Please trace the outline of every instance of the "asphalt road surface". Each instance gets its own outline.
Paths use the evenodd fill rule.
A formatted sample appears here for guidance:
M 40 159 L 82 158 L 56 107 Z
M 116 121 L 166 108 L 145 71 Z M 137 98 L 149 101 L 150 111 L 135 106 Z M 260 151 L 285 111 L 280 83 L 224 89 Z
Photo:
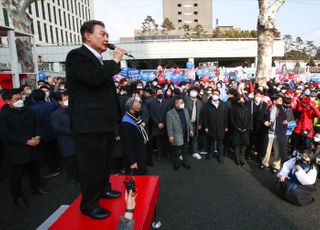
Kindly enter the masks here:
M 209 161 L 203 159 L 199 160 L 190 157 L 191 169 L 187 170 L 182 167 L 174 172 L 172 166 L 166 159 L 156 162 L 156 166 L 149 169 L 151 175 L 160 175 L 160 196 L 158 202 L 158 218 L 162 223 L 162 230 L 201 230 L 226 229 L 320 229 L 320 191 L 319 180 L 317 186 L 318 190 L 314 195 L 316 201 L 308 207 L 296 207 L 282 200 L 276 195 L 275 186 L 276 176 L 269 171 L 259 169 L 256 162 L 250 159 L 244 167 L 237 167 L 231 158 L 226 158 L 224 164 L 219 164 L 215 158 Z M 46 195 L 33 195 L 29 187 L 27 177 L 23 181 L 25 193 L 30 201 L 30 207 L 25 210 L 16 210 L 10 195 L 8 176 L 0 181 L 0 229 L 4 230 L 8 229 L 12 230 L 16 229 L 23 230 L 35 229 L 62 204 L 69 204 L 78 196 L 80 191 L 78 187 L 72 189 L 68 187 L 65 173 L 63 171 L 59 176 L 45 181 L 50 193 Z

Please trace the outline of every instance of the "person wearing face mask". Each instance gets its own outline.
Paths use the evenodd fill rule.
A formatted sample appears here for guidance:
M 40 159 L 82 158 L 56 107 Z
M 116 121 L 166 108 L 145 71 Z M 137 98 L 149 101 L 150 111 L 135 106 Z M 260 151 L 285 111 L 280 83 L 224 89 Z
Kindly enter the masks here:
M 58 104 L 47 102 L 45 100 L 45 93 L 42 89 L 37 89 L 32 92 L 31 96 L 34 101 L 34 103 L 31 107 L 37 117 L 40 121 L 40 131 L 42 139 L 40 146 L 43 153 L 44 161 L 46 164 L 48 171 L 44 177 L 49 178 L 56 176 L 60 174 L 59 161 L 60 163 L 60 156 L 58 151 L 57 144 L 56 134 L 53 129 L 50 117 L 53 112 L 58 108 Z
M 230 116 L 232 131 L 232 143 L 234 147 L 236 158 L 236 164 L 239 165 L 243 166 L 245 164 L 244 161 L 245 152 L 249 144 L 249 138 L 250 133 L 249 131 L 251 128 L 251 116 L 249 106 L 245 105 L 245 101 L 242 95 L 239 94 L 237 97 L 237 103 L 234 104 L 230 112 Z
M 56 94 L 57 99 L 60 107 L 51 114 L 51 121 L 53 129 L 57 135 L 57 141 L 60 155 L 63 159 L 65 168 L 67 173 L 67 177 L 70 188 L 74 188 L 76 185 L 78 177 L 78 172 L 76 160 L 76 152 L 73 134 L 71 130 L 70 119 L 68 111 L 68 94 L 65 92 L 61 92 Z
M 202 129 L 201 124 L 200 114 L 202 109 L 203 103 L 198 98 L 198 88 L 191 88 L 190 92 L 189 97 L 185 97 L 185 104 L 187 109 L 189 113 L 189 115 L 193 128 L 194 132 L 194 136 L 192 138 L 191 145 L 192 143 L 193 156 L 197 159 L 201 159 L 200 153 L 199 150 L 199 140 L 200 130 Z M 200 152 L 204 153 L 203 151 Z
M 260 161 L 261 159 L 262 161 L 263 153 L 263 149 L 265 134 L 266 132 L 265 127 L 263 123 L 263 119 L 268 107 L 267 103 L 263 102 L 262 100 L 263 96 L 263 92 L 258 89 L 257 89 L 254 94 L 254 98 L 250 103 L 252 118 L 252 130 L 250 138 L 250 149 L 254 152 L 254 156 L 256 153 Z
M 193 136 L 193 128 L 187 109 L 185 108 L 185 104 L 181 96 L 175 96 L 174 101 L 175 107 L 169 111 L 168 111 L 166 119 L 167 131 L 169 142 L 174 148 L 174 170 L 177 170 L 180 166 L 180 159 L 182 162 L 182 165 L 187 169 L 191 168 L 188 161 L 188 146 L 189 138 Z
M 205 131 L 209 138 L 209 153 L 207 156 L 207 160 L 211 160 L 214 156 L 214 153 L 217 152 L 218 154 L 219 163 L 223 163 L 224 153 L 224 140 L 225 134 L 228 130 L 228 109 L 225 104 L 220 101 L 220 90 L 213 90 L 213 93 L 207 103 L 203 105 L 202 113 L 203 127 L 204 131 Z
M 213 92 L 213 88 L 212 87 L 208 87 L 207 86 L 206 91 L 202 98 L 203 98 L 202 101 L 204 103 L 208 103 L 206 102 L 210 99 L 208 98 L 211 98 Z
M 41 90 L 45 92 L 45 100 L 46 102 L 50 102 L 56 104 L 58 107 L 58 104 L 56 100 L 50 93 L 50 88 L 46 86 L 41 86 L 40 89 Z
M 154 139 L 156 143 L 156 147 L 158 151 L 158 157 L 157 155 L 158 160 L 161 160 L 162 156 L 166 156 L 168 159 L 170 156 L 168 153 L 169 149 L 169 145 L 168 140 L 166 129 L 166 117 L 167 113 L 170 109 L 171 105 L 170 104 L 164 97 L 163 91 L 160 87 L 156 91 L 156 100 L 152 101 L 149 106 L 152 128 L 151 126 L 152 132 L 152 136 Z
M 27 197 L 23 194 L 21 181 L 25 171 L 28 171 L 29 179 L 33 194 L 46 194 L 48 193 L 42 186 L 40 182 L 39 162 L 40 156 L 39 145 L 41 141 L 41 135 L 39 131 L 39 121 L 33 111 L 24 107 L 24 103 L 19 89 L 14 89 L 12 90 L 8 90 L 3 96 L 7 104 L 3 108 L 0 114 L 0 133 L 7 156 L 7 158 L 11 168 L 10 179 L 11 194 L 17 208 L 27 208 L 28 204 Z
M 32 92 L 31 87 L 30 85 L 26 84 L 20 87 L 21 91 L 22 98 L 24 102 L 24 106 L 26 107 L 30 107 L 33 103 L 31 98 L 30 96 Z
M 276 187 L 278 192 L 280 196 L 289 202 L 295 205 L 301 206 L 305 206 L 310 204 L 316 200 L 312 197 L 312 193 L 316 190 L 314 186 L 317 176 L 318 172 L 315 165 L 316 163 L 316 157 L 314 153 L 310 150 L 304 150 L 301 156 L 295 157 L 289 160 L 284 163 L 282 168 L 278 174 L 277 173 L 278 181 Z
M 120 140 L 122 147 L 123 159 L 125 170 L 126 175 L 144 175 L 147 173 L 146 160 L 145 158 L 146 154 L 146 145 L 149 140 L 149 137 L 142 124 L 143 122 L 141 118 L 142 114 L 142 108 L 141 103 L 137 100 L 130 98 L 125 105 L 127 111 L 123 117 L 122 122 L 119 127 L 119 132 Z
M 273 169 L 272 169 L 274 173 L 277 173 L 281 166 L 281 156 L 287 155 L 285 146 L 287 145 L 286 141 L 287 119 L 287 115 L 282 106 L 283 102 L 282 98 L 278 95 L 273 95 L 271 99 L 272 99 L 272 105 L 269 107 L 267 112 L 264 117 L 264 124 L 267 129 L 267 143 L 264 158 L 263 156 L 262 162 L 260 166 L 261 169 L 268 168 L 270 165 L 270 161 L 271 151 L 273 147 L 274 152 L 274 156 L 272 164 Z

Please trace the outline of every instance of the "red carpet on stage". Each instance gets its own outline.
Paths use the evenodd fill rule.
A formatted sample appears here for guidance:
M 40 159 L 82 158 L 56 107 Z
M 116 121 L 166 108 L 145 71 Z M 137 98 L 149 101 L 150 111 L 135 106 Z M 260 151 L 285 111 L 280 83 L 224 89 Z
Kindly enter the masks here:
M 52 230 L 60 230 L 64 229 L 71 230 L 111 230 L 116 229 L 121 216 L 123 216 L 126 208 L 124 195 L 125 189 L 124 180 L 128 178 L 127 176 L 111 176 L 110 179 L 112 184 L 112 188 L 115 190 L 121 191 L 121 197 L 113 200 L 107 199 L 100 199 L 100 205 L 110 211 L 111 215 L 105 220 L 94 220 L 84 215 L 82 215 L 79 208 L 81 199 L 81 194 L 49 229 Z M 134 227 L 135 230 L 149 230 L 152 222 L 159 193 L 159 176 L 134 176 L 137 190 L 136 205 L 133 217 L 135 222 Z

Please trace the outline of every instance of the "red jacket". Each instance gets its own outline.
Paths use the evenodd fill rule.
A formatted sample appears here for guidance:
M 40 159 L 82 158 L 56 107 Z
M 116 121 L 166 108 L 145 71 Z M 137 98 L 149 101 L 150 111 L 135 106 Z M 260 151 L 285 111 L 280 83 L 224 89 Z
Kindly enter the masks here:
M 297 124 L 297 125 L 293 132 L 298 135 L 302 133 L 304 131 L 308 131 L 307 137 L 310 138 L 314 137 L 313 136 L 313 119 L 317 117 L 320 117 L 320 113 L 318 109 L 311 103 L 307 104 L 305 104 L 299 101 L 296 108 L 297 110 L 300 114 Z

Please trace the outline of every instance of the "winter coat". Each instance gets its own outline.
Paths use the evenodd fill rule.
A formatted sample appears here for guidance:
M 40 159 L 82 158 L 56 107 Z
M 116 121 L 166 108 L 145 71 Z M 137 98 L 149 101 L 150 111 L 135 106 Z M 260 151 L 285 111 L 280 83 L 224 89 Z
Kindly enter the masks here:
M 300 114 L 299 119 L 298 117 L 297 125 L 293 132 L 298 135 L 303 134 L 301 133 L 306 132 L 306 137 L 308 138 L 312 138 L 313 136 L 314 131 L 313 126 L 313 119 L 317 117 L 320 117 L 320 113 L 318 109 L 315 107 L 311 105 L 306 105 L 305 107 L 302 103 L 298 103 L 297 106 L 297 110 Z
M 174 139 L 172 146 L 182 146 L 184 143 L 184 136 L 182 124 L 178 113 L 175 108 L 172 108 L 167 114 L 166 120 L 167 128 L 167 133 L 169 137 L 173 137 Z M 184 114 L 186 119 L 187 129 L 187 144 L 189 141 L 189 137 L 190 131 L 193 131 L 193 129 L 189 116 L 187 109 L 184 109 Z
M 5 105 L 2 110 L 0 114 L 0 133 L 1 137 L 9 163 L 13 165 L 21 165 L 32 161 L 40 158 L 39 145 L 35 147 L 28 146 L 26 142 L 33 137 L 40 136 L 40 125 L 38 120 L 36 116 L 32 110 L 27 108 L 19 109 L 15 109 Z
M 44 102 L 35 102 L 31 107 L 31 108 L 34 112 L 40 121 L 40 127 L 42 140 L 43 142 L 52 140 L 56 138 L 56 134 L 53 129 L 52 127 L 51 118 L 51 114 L 58 108 L 57 104 L 52 103 L 43 101 Z
M 239 104 L 234 104 L 231 110 L 230 117 L 232 129 L 232 141 L 233 145 L 249 145 L 250 138 L 249 140 L 249 138 L 251 126 L 251 115 L 250 110 L 247 105 L 240 106 Z
M 193 127 L 197 128 L 194 130 L 196 136 L 198 136 L 198 126 L 201 126 L 201 113 L 203 105 L 203 102 L 198 99 L 196 101 L 196 119 L 195 126 Z M 187 110 L 188 110 L 190 119 L 192 118 L 193 103 L 193 99 L 192 101 L 191 97 L 186 97 L 185 99 L 185 103 Z
M 60 154 L 65 158 L 68 157 L 75 156 L 76 154 L 75 144 L 74 141 L 73 134 L 71 130 L 70 119 L 67 109 L 60 107 L 55 111 L 51 114 L 51 118 L 52 126 L 54 130 L 57 135 L 57 140 Z
M 225 129 L 228 128 L 228 110 L 225 104 L 224 104 L 220 101 L 217 109 L 214 105 L 213 105 L 211 100 L 207 100 L 209 101 L 203 105 L 202 114 L 203 125 L 203 129 L 209 128 L 208 129 L 208 135 L 210 138 L 214 138 L 223 139 L 225 135 Z
M 149 104 L 149 108 L 152 126 L 151 128 L 152 130 L 152 136 L 161 136 L 166 135 L 166 127 L 162 128 L 164 129 L 159 129 L 158 125 L 161 123 L 165 124 L 166 122 L 166 115 L 170 108 L 170 104 L 166 99 L 162 99 L 162 103 L 158 100 L 153 101 Z

